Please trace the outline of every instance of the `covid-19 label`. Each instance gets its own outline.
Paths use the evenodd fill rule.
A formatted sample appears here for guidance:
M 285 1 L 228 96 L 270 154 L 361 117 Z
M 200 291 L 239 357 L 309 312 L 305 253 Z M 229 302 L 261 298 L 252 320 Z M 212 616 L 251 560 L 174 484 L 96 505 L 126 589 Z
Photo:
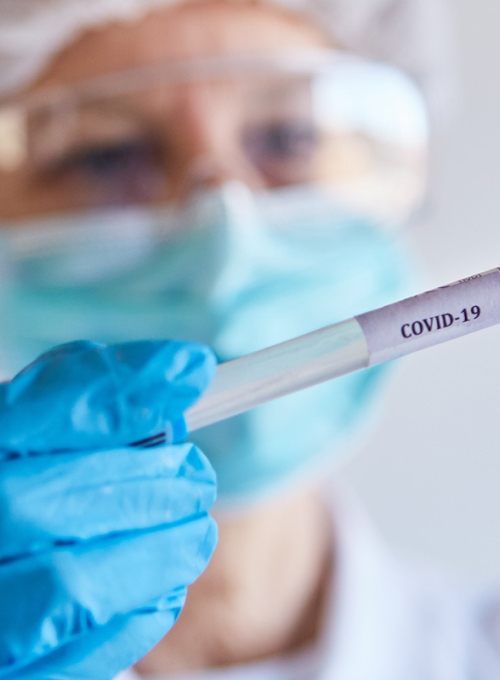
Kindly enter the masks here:
M 370 365 L 374 365 L 496 324 L 500 322 L 500 268 L 474 276 L 356 317 L 366 338 L 370 354 Z

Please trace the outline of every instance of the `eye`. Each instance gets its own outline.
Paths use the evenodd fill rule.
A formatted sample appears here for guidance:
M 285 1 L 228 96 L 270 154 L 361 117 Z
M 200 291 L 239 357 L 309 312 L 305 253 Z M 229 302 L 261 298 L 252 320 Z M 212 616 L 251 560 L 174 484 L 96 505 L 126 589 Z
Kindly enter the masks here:
M 56 163 L 55 170 L 57 174 L 72 173 L 77 173 L 84 178 L 91 180 L 108 180 L 119 179 L 144 170 L 144 169 L 157 163 L 156 154 L 150 143 L 141 140 L 129 142 L 91 147 L 74 151 Z
M 247 130 L 244 136 L 245 147 L 250 154 L 258 158 L 264 156 L 282 160 L 295 159 L 309 154 L 314 149 L 316 142 L 316 130 L 312 124 L 300 123 L 275 123 Z
M 42 188 L 46 195 L 54 196 L 54 201 L 63 201 L 65 209 L 75 209 L 83 206 L 126 205 L 149 203 L 166 200 L 170 188 L 165 167 L 167 151 L 152 139 L 141 138 L 116 141 L 86 142 L 34 166 L 33 185 Z
M 311 166 L 318 143 L 318 136 L 315 126 L 309 122 L 296 121 L 298 122 L 282 122 L 253 126 L 245 131 L 243 137 L 243 144 L 246 154 L 270 186 L 281 186 L 310 181 L 311 177 Z

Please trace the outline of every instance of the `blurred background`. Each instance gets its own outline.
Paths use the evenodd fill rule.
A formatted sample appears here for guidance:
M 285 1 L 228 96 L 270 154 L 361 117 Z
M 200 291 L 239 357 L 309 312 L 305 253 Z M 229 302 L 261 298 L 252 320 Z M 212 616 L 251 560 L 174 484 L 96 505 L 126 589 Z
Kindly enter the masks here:
M 394 546 L 411 557 L 435 563 L 475 579 L 500 580 L 500 326 L 401 360 L 382 418 L 369 442 L 342 468 L 342 475 L 354 486 L 382 533 Z M 500 5 L 497 0 L 450 0 L 454 15 L 461 91 L 440 173 L 440 184 L 431 216 L 413 230 L 413 239 L 418 249 L 426 276 L 423 288 L 433 287 L 500 265 Z

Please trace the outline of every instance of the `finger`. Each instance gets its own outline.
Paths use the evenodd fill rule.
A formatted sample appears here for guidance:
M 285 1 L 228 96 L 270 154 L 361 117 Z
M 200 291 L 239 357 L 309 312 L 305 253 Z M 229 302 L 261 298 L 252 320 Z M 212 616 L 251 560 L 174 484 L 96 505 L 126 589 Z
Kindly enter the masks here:
M 176 620 L 184 604 L 186 591 L 181 589 L 164 599 L 169 601 L 165 608 L 141 611 L 131 615 L 115 617 L 110 623 L 82 635 L 78 635 L 71 641 L 54 651 L 26 665 L 22 664 L 20 668 L 8 675 L 9 680 L 92 680 L 111 680 L 121 671 L 130 667 L 140 659 L 166 635 Z
M 76 542 L 118 533 L 151 528 L 173 523 L 209 510 L 215 500 L 216 491 L 215 474 L 209 462 L 193 444 L 139 450 L 132 448 L 98 452 L 22 458 L 6 461 L 0 465 L 0 560 L 48 550 L 55 544 Z
M 143 608 L 165 594 L 188 585 L 197 578 L 206 566 L 215 546 L 217 532 L 215 523 L 208 515 L 200 515 L 188 522 L 137 535 L 112 537 L 5 564 L 0 569 L 0 667 L 21 663 L 29 657 L 43 655 L 70 641 L 77 635 L 84 635 L 107 624 L 117 615 L 125 615 Z
M 194 343 L 167 341 L 143 341 L 107 346 L 85 343 L 69 343 L 44 354 L 18 375 L 0 391 L 0 449 L 20 454 L 88 450 L 123 446 L 167 430 L 173 440 L 186 435 L 182 413 L 197 400 L 212 378 L 215 370 L 215 357 L 208 347 Z
M 24 374 L 43 361 L 63 355 L 67 357 L 72 354 L 77 355 L 83 351 L 89 349 L 106 347 L 105 343 L 100 343 L 92 341 L 82 340 L 77 340 L 56 346 L 44 352 L 21 370 L 17 375 Z

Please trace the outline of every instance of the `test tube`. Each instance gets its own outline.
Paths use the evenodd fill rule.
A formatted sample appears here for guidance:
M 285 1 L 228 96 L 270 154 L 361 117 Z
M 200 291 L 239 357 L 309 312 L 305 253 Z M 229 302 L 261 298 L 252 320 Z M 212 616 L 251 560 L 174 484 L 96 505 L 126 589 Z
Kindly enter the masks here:
M 185 413 L 188 431 L 191 432 L 246 411 L 266 402 L 319 383 L 423 349 L 500 323 L 500 268 L 496 268 L 403 300 L 219 365 L 212 383 L 201 399 Z

